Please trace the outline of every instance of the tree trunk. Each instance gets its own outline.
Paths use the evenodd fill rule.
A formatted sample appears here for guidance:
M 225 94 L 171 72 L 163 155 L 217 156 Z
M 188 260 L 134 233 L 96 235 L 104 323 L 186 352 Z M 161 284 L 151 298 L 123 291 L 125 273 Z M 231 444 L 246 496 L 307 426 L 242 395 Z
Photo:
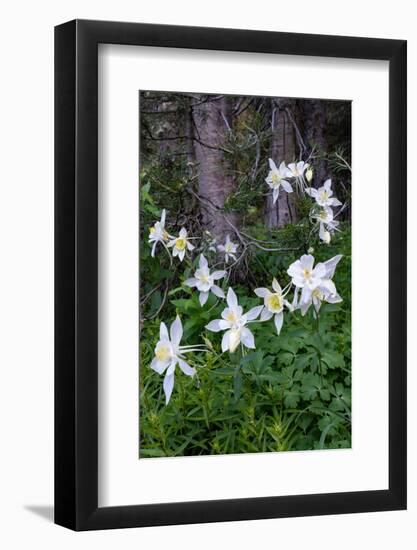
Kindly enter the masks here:
M 270 149 L 270 154 L 272 158 L 277 166 L 284 160 L 287 164 L 296 160 L 296 140 L 295 129 L 287 111 L 291 111 L 293 117 L 295 117 L 296 100 L 288 99 L 281 100 L 272 100 L 271 111 L 271 125 L 272 133 Z M 296 221 L 295 192 L 289 195 L 281 186 L 278 200 L 273 204 L 272 192 L 268 193 L 266 204 L 266 223 L 268 227 L 282 227 L 288 223 Z
M 232 102 L 230 98 L 224 97 L 212 99 L 206 96 L 206 101 L 200 97 L 199 101 L 193 106 L 194 134 L 194 145 L 198 169 L 198 182 L 199 194 L 202 200 L 201 204 L 202 220 L 204 225 L 214 236 L 218 242 L 223 242 L 227 233 L 233 236 L 233 230 L 227 220 L 236 226 L 237 220 L 236 214 L 223 212 L 226 199 L 235 190 L 235 184 L 232 174 L 230 163 L 222 149 L 232 123 Z
M 302 102 L 303 107 L 304 129 L 305 142 L 311 148 L 315 147 L 319 154 L 327 153 L 327 142 L 325 136 L 326 114 L 323 100 L 316 100 L 312 99 L 307 101 Z M 327 161 L 323 160 L 319 160 L 315 162 L 314 180 L 312 185 L 315 187 L 320 187 L 328 176 L 328 168 Z

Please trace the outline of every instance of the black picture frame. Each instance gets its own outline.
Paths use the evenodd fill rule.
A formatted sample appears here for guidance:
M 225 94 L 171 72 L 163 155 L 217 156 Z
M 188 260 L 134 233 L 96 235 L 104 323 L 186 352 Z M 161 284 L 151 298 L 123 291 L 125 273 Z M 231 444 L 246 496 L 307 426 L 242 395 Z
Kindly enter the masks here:
M 76 530 L 86 530 L 316 515 L 395 510 L 406 509 L 406 111 L 406 41 L 212 28 L 205 28 L 97 21 L 74 20 L 55 27 L 55 345 L 55 523 Z M 98 507 L 98 313 L 98 43 L 152 46 L 377 60 L 387 60 L 389 64 L 389 489 L 328 494 L 313 494 L 113 507 Z

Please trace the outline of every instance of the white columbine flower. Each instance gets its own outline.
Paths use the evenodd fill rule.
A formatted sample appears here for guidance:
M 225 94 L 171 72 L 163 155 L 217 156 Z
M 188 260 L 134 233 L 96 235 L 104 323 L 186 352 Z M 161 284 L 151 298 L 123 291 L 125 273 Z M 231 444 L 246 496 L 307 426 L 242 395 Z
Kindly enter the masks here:
M 214 271 L 211 275 L 206 258 L 201 253 L 199 261 L 199 267 L 195 272 L 193 277 L 186 280 L 184 284 L 191 287 L 195 287 L 200 291 L 199 300 L 202 307 L 206 303 L 209 296 L 209 292 L 211 292 L 216 296 L 220 298 L 225 298 L 225 295 L 222 289 L 213 282 L 220 279 L 226 275 L 226 271 L 221 270 L 219 271 Z
M 186 363 L 183 357 L 185 353 L 205 350 L 204 346 L 199 345 L 191 346 L 180 346 L 183 330 L 181 319 L 177 316 L 170 328 L 170 334 L 168 334 L 168 329 L 163 321 L 160 325 L 160 338 L 155 349 L 155 356 L 151 363 L 151 368 L 159 374 L 163 374 L 166 370 L 163 386 L 166 398 L 166 405 L 169 401 L 173 390 L 175 367 L 178 364 L 182 372 L 188 376 L 192 376 L 196 373 L 195 369 Z
M 225 259 L 226 263 L 228 262 L 229 258 L 229 257 L 236 261 L 236 257 L 235 255 L 237 251 L 238 247 L 238 245 L 232 242 L 230 239 L 229 235 L 226 235 L 226 240 L 224 245 L 218 245 L 218 250 L 225 253 Z
M 322 280 L 326 275 L 326 266 L 322 263 L 318 263 L 313 269 L 314 262 L 314 258 L 311 254 L 301 256 L 301 258 L 290 265 L 287 272 L 292 278 L 292 282 L 297 288 L 302 289 L 301 301 L 305 301 L 304 296 L 310 295 L 310 291 L 319 286 Z
M 156 222 L 149 230 L 149 243 L 153 243 L 151 254 L 153 258 L 155 255 L 155 251 L 157 243 L 160 242 L 165 245 L 165 243 L 169 240 L 169 236 L 166 230 L 165 231 L 165 226 L 166 210 L 163 208 L 160 221 Z
M 338 303 L 343 300 L 337 292 L 334 282 L 331 280 L 334 274 L 336 266 L 342 257 L 342 255 L 337 255 L 322 264 L 325 266 L 325 274 L 318 286 L 313 289 L 306 289 L 303 294 L 300 303 L 297 304 L 303 316 L 305 315 L 312 304 L 317 315 L 323 301 L 330 303 Z
M 317 189 L 311 188 L 313 187 L 306 188 L 305 192 L 314 199 L 319 206 L 324 207 L 337 206 L 341 206 L 342 204 L 336 197 L 332 197 L 333 193 L 331 186 L 331 179 L 327 179 L 324 183 L 323 186 Z
M 288 169 L 289 173 L 288 175 L 295 178 L 302 178 L 304 174 L 304 172 L 308 169 L 310 165 L 309 164 L 304 162 L 305 161 L 300 161 L 296 163 L 292 163 L 288 164 Z
M 273 205 L 278 198 L 281 185 L 287 193 L 292 193 L 293 191 L 291 184 L 285 180 L 285 177 L 292 177 L 283 160 L 278 168 L 272 159 L 270 157 L 269 161 L 270 171 L 265 181 L 273 191 Z
M 251 309 L 245 314 L 243 314 L 243 308 L 238 303 L 237 297 L 232 288 L 228 288 L 227 301 L 228 307 L 224 309 L 221 315 L 223 319 L 217 319 L 209 323 L 206 327 L 209 331 L 218 332 L 224 330 L 226 331 L 223 336 L 221 346 L 223 352 L 229 350 L 232 354 L 241 342 L 247 348 L 255 349 L 255 343 L 253 334 L 247 327 L 248 322 L 255 320 L 259 315 L 264 306 L 257 306 Z
M 258 288 L 254 291 L 256 295 L 264 299 L 264 306 L 262 310 L 260 320 L 262 321 L 266 321 L 270 319 L 274 316 L 274 321 L 278 335 L 280 334 L 283 322 L 283 310 L 285 304 L 290 310 L 293 307 L 285 300 L 285 296 L 277 280 L 274 278 L 272 282 L 272 286 L 273 292 L 266 288 Z
M 178 238 L 173 238 L 169 242 L 167 246 L 169 247 L 173 247 L 173 251 L 172 255 L 173 257 L 178 256 L 181 262 L 184 258 L 186 250 L 192 251 L 195 248 L 189 241 L 187 237 L 187 231 L 185 228 L 181 228 Z
M 335 230 L 339 224 L 334 218 L 332 208 L 327 206 L 320 208 L 318 213 L 313 215 L 314 218 L 316 218 L 320 225 L 319 232 L 319 236 L 321 240 L 328 244 L 331 239 L 331 235 Z

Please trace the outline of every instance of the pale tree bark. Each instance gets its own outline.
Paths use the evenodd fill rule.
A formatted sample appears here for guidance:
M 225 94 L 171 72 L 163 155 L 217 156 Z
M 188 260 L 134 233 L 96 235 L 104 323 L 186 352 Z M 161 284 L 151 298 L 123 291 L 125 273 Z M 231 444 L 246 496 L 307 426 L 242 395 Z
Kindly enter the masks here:
M 202 223 L 214 236 L 218 242 L 223 242 L 227 233 L 233 236 L 233 230 L 227 220 L 236 226 L 237 220 L 237 214 L 227 213 L 223 210 L 227 197 L 235 190 L 235 184 L 230 164 L 223 147 L 232 123 L 232 99 L 227 97 L 213 98 L 207 97 L 202 99 L 201 96 L 192 108 L 194 127 L 194 144 L 198 174 L 198 189 L 201 200 Z
M 292 99 L 273 99 L 271 102 L 271 127 L 272 133 L 270 149 L 270 155 L 278 167 L 283 160 L 287 164 L 295 161 L 297 156 L 296 151 L 297 148 L 295 128 L 290 116 L 295 117 L 296 107 L 296 102 Z M 296 221 L 297 215 L 295 205 L 295 192 L 289 195 L 281 186 L 279 196 L 275 204 L 273 204 L 272 191 L 268 194 L 266 202 L 266 223 L 268 227 L 282 227 L 287 224 Z
M 304 136 L 306 144 L 311 148 L 315 147 L 319 154 L 327 153 L 328 146 L 325 134 L 326 115 L 325 110 L 324 101 L 312 99 L 302 102 L 303 107 L 304 129 Z M 317 187 L 321 186 L 327 177 L 328 171 L 328 166 L 326 160 L 317 160 L 315 163 L 315 169 L 314 173 L 313 186 Z

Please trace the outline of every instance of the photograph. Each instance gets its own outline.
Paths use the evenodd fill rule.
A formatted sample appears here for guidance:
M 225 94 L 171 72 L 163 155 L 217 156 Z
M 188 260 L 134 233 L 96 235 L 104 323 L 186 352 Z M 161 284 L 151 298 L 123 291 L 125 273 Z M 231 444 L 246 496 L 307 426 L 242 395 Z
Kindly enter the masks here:
M 139 458 L 351 448 L 351 101 L 150 91 L 139 93 L 140 169 L 140 349 Z

